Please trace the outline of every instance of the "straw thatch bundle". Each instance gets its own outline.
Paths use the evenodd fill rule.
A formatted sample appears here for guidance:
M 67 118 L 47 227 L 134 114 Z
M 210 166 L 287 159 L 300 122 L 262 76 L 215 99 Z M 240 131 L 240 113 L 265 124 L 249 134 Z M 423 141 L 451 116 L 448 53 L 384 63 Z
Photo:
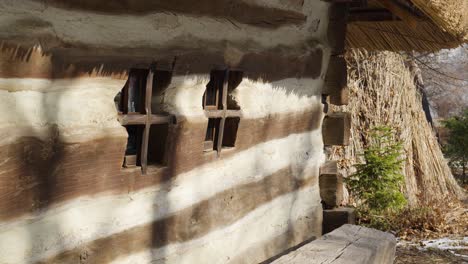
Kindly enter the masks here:
M 433 52 L 443 49 L 453 48 L 468 41 L 468 0 L 369 0 L 360 6 L 350 8 L 349 16 L 350 20 L 347 26 L 346 43 L 348 48 L 362 48 L 370 50 L 408 51 Z M 391 11 L 392 17 L 385 17 L 383 10 Z M 376 13 L 379 9 L 381 13 Z
M 448 32 L 455 36 L 461 40 L 468 41 L 468 1 L 464 0 L 410 0 L 435 23 L 443 28 Z
M 454 48 L 460 45 L 459 40 L 450 34 L 436 29 L 436 26 L 430 21 L 422 21 L 416 24 L 414 27 L 407 24 L 403 21 L 372 22 L 364 21 L 362 22 L 352 22 L 347 25 L 346 45 L 350 48 L 363 48 L 367 50 L 379 50 L 402 51 L 407 51 L 412 50 L 421 52 L 425 52 L 429 51 L 433 52 L 447 48 Z
M 396 137 L 402 141 L 405 153 L 404 173 L 406 186 L 404 190 L 410 205 L 417 205 L 421 202 L 444 199 L 447 195 L 461 197 L 465 195 L 453 177 L 446 161 L 443 156 L 435 135 L 423 112 L 421 96 L 414 83 L 414 75 L 409 69 L 403 56 L 390 52 L 369 52 L 362 50 L 352 50 L 347 53 L 346 58 L 348 65 L 348 87 L 350 91 L 350 103 L 346 106 L 332 106 L 330 111 L 346 111 L 351 113 L 352 117 L 351 136 L 350 145 L 346 147 L 334 147 L 329 150 L 329 160 L 338 160 L 342 173 L 346 176 L 353 172 L 353 164 L 362 162 L 359 154 L 363 152 L 368 130 L 372 127 L 378 125 L 388 125 L 396 131 Z

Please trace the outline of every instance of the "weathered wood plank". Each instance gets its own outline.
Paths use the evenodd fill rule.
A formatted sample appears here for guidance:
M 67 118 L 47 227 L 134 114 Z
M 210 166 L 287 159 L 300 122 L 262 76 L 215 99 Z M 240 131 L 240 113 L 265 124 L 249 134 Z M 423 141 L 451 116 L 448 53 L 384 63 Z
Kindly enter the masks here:
M 143 125 L 145 124 L 147 120 L 147 116 L 142 114 L 129 114 L 125 115 L 119 115 L 118 118 L 119 122 L 123 125 Z M 152 124 L 158 124 L 171 123 L 173 119 L 173 116 L 169 115 L 153 114 L 151 114 L 149 118 L 149 123 Z
M 242 1 L 218 0 L 173 0 L 169 1 L 165 0 L 115 0 L 110 3 L 105 1 L 85 0 L 70 0 L 66 1 L 56 0 L 48 0 L 47 4 L 63 9 L 76 10 L 81 10 L 91 12 L 96 12 L 110 14 L 136 14 L 141 15 L 167 12 L 199 16 L 206 16 L 216 18 L 221 18 L 230 20 L 259 27 L 272 28 L 288 25 L 299 25 L 306 22 L 306 16 L 299 12 L 277 8 L 270 7 Z M 43 0 L 34 0 L 38 2 Z
M 22 46 L 13 40 L 6 40 L 11 44 L 3 43 L 0 47 L 0 66 L 0 78 L 48 78 L 52 79 L 81 77 L 86 76 L 94 77 L 109 76 L 121 79 L 126 79 L 130 68 L 149 68 L 154 61 L 159 62 L 174 61 L 173 68 L 173 77 L 190 74 L 207 74 L 218 65 L 228 65 L 244 72 L 244 78 L 261 79 L 265 81 L 275 81 L 287 78 L 317 78 L 321 75 L 323 51 L 319 48 L 308 51 L 301 46 L 277 47 L 261 51 L 252 52 L 241 44 L 238 44 L 238 49 L 247 51 L 237 54 L 239 55 L 235 63 L 231 61 L 224 55 L 232 52 L 219 42 L 188 38 L 180 41 L 187 43 L 197 42 L 199 46 L 210 47 L 210 50 L 194 46 L 186 47 L 176 43 L 148 48 L 97 48 L 90 46 L 84 47 L 71 43 L 66 47 L 56 47 L 46 51 L 35 49 L 26 45 Z M 29 60 L 25 60 L 29 53 Z
M 143 133 L 143 136 L 141 150 L 141 158 L 142 174 L 146 174 L 148 161 L 147 162 L 149 140 L 151 124 L 151 104 L 153 84 L 154 71 L 151 68 L 147 77 L 146 83 L 145 96 L 145 110 L 146 116 L 145 129 Z
M 311 242 L 288 254 L 271 263 L 278 264 L 294 264 L 317 263 L 350 264 L 391 264 L 394 260 L 396 245 L 396 240 L 394 236 L 388 233 L 364 227 L 353 225 L 345 225 L 340 228 L 316 240 Z
M 226 118 L 227 104 L 228 83 L 229 77 L 229 70 L 227 69 L 226 68 L 223 80 L 222 95 L 221 93 L 222 99 L 222 116 L 220 122 L 218 136 L 217 149 L 217 153 L 219 157 L 221 155 L 223 138 L 224 134 L 224 130 Z
M 325 85 L 324 94 L 329 95 L 329 103 L 336 105 L 347 105 L 349 102 L 349 90 L 347 87 L 347 67 L 346 62 L 343 56 L 331 56 L 329 63 L 325 80 Z
M 339 145 L 344 146 L 349 145 L 351 129 L 351 117 L 350 113 L 336 113 L 328 114 L 325 118 L 323 122 L 322 129 L 323 141 L 325 145 Z
M 203 151 L 203 140 L 206 136 L 206 122 L 194 123 L 181 120 L 176 126 L 172 126 L 168 141 L 172 142 L 168 150 L 168 167 L 154 172 L 149 170 L 148 174 L 152 177 L 142 177 L 140 169 L 122 169 L 123 160 L 127 141 L 126 137 L 118 137 L 98 138 L 94 140 L 73 144 L 64 143 L 50 139 L 44 140 L 33 137 L 24 137 L 9 145 L 4 145 L 0 150 L 0 159 L 6 160 L 2 166 L 3 178 L 0 188 L 0 220 L 4 221 L 53 206 L 81 196 L 98 195 L 103 192 L 124 194 L 131 190 L 136 190 L 149 187 L 173 179 L 178 175 L 189 171 L 215 160 L 215 155 L 206 155 Z M 242 119 L 239 126 L 236 143 L 236 147 L 232 150 L 224 152 L 222 158 L 228 158 L 254 146 L 265 142 L 286 137 L 292 134 L 297 134 L 315 130 L 320 128 L 321 121 L 319 117 L 321 109 L 293 115 L 289 114 L 275 115 L 266 118 Z M 42 154 L 45 148 L 49 148 L 51 142 L 55 142 L 53 146 L 55 150 L 45 161 Z M 57 186 L 52 190 L 47 189 L 51 181 Z M 30 186 L 24 189 L 20 186 Z
M 339 173 L 334 174 L 321 174 L 319 178 L 320 195 L 325 208 L 334 208 L 341 205 L 343 198 L 343 176 Z
M 326 161 L 320 168 L 320 174 L 334 174 L 338 173 L 338 166 L 337 161 L 333 160 L 331 161 Z
M 206 110 L 205 112 L 205 116 L 209 118 L 220 118 L 224 116 L 229 117 L 241 117 L 242 115 L 242 111 L 240 110 L 226 110 L 224 114 L 222 110 Z
M 329 19 L 330 19 L 327 32 L 327 36 L 328 40 L 332 53 L 332 55 L 336 55 L 343 54 L 345 50 L 345 41 L 347 22 L 349 11 L 348 5 L 345 3 L 336 3 L 331 5 L 329 13 Z
M 341 208 L 327 209 L 323 210 L 323 223 L 322 221 L 323 226 L 322 231 L 324 235 L 346 224 L 355 224 L 356 218 L 355 210 L 353 208 L 343 207 L 339 207 Z

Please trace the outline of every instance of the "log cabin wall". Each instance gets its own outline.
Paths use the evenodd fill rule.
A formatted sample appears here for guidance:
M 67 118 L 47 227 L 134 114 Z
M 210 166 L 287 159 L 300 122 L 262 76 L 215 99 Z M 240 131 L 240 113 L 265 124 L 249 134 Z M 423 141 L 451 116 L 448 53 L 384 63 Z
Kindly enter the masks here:
M 0 0 L 0 132 L 0 263 L 258 263 L 278 254 L 290 247 L 321 234 L 322 216 L 318 183 L 319 166 L 324 162 L 322 134 L 323 107 L 321 96 L 331 50 L 327 38 L 329 3 L 317 0 L 167 1 L 72 1 Z M 168 124 L 164 166 L 149 166 L 145 175 L 139 167 L 123 168 L 128 134 L 118 119 L 114 98 L 126 84 L 130 68 L 168 68 L 171 73 L 170 83 L 152 97 L 152 112 L 172 115 L 176 121 Z M 234 147 L 223 149 L 220 154 L 203 149 L 209 119 L 202 103 L 211 70 L 221 68 L 243 72 L 243 79 L 230 94 L 237 104 L 240 115 Z

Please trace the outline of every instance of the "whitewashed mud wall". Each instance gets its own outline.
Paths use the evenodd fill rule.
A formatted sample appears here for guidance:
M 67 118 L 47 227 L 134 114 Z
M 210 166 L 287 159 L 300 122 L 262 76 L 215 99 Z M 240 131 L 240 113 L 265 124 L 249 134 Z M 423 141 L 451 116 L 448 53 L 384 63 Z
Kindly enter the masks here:
M 320 1 L 239 1 L 244 11 L 227 13 L 225 18 L 215 16 L 218 5 L 204 6 L 211 1 L 201 1 L 198 8 L 180 10 L 169 4 L 141 9 L 134 1 L 127 1 L 127 14 L 121 10 L 118 1 L 107 10 L 92 1 L 69 1 L 66 5 L 56 1 L 2 1 L 0 21 L 0 130 L 2 134 L 0 153 L 0 263 L 257 263 L 280 253 L 290 247 L 321 234 L 322 216 L 318 185 L 319 168 L 324 160 L 321 126 L 323 117 L 321 95 L 329 54 L 326 37 L 328 4 Z M 128 134 L 117 120 L 114 97 L 125 84 L 128 68 L 146 66 L 153 61 L 175 62 L 172 83 L 159 98 L 163 103 L 160 108 L 176 116 L 178 122 L 170 127 L 167 167 L 149 170 L 148 175 L 141 175 L 140 169 L 121 169 Z M 203 153 L 203 144 L 208 120 L 203 112 L 201 101 L 212 67 L 226 65 L 244 70 L 244 78 L 233 94 L 242 111 L 235 148 L 224 152 L 221 157 Z M 245 12 L 256 15 L 246 17 Z

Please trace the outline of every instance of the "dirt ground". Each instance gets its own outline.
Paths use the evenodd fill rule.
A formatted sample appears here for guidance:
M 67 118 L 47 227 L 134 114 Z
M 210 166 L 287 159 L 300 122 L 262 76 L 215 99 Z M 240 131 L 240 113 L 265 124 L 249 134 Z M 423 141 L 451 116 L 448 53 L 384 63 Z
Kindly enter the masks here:
M 468 213 L 468 200 L 462 201 L 463 207 L 457 209 L 462 212 L 449 224 L 460 226 L 457 230 L 461 230 L 461 232 L 457 234 L 452 233 L 452 234 L 443 233 L 439 234 L 433 234 L 435 239 L 432 241 L 425 238 L 425 242 L 419 239 L 409 239 L 413 241 L 402 240 L 397 244 L 395 264 L 451 264 L 468 264 L 468 245 L 467 241 L 468 231 L 468 224 L 466 216 Z M 437 247 L 427 247 L 428 242 L 431 243 L 437 241 L 437 238 L 441 239 L 448 238 L 458 242 L 452 242 L 452 246 L 459 247 L 459 249 L 454 249 L 450 250 Z M 464 185 L 464 189 L 468 191 L 468 185 Z
M 421 250 L 414 246 L 406 246 L 400 245 L 397 247 L 396 258 L 394 264 L 431 264 L 468 264 L 468 259 L 461 257 L 456 256 L 448 251 L 444 250 L 435 249 Z M 461 253 L 464 255 L 468 254 L 468 252 L 455 252 L 457 253 Z

